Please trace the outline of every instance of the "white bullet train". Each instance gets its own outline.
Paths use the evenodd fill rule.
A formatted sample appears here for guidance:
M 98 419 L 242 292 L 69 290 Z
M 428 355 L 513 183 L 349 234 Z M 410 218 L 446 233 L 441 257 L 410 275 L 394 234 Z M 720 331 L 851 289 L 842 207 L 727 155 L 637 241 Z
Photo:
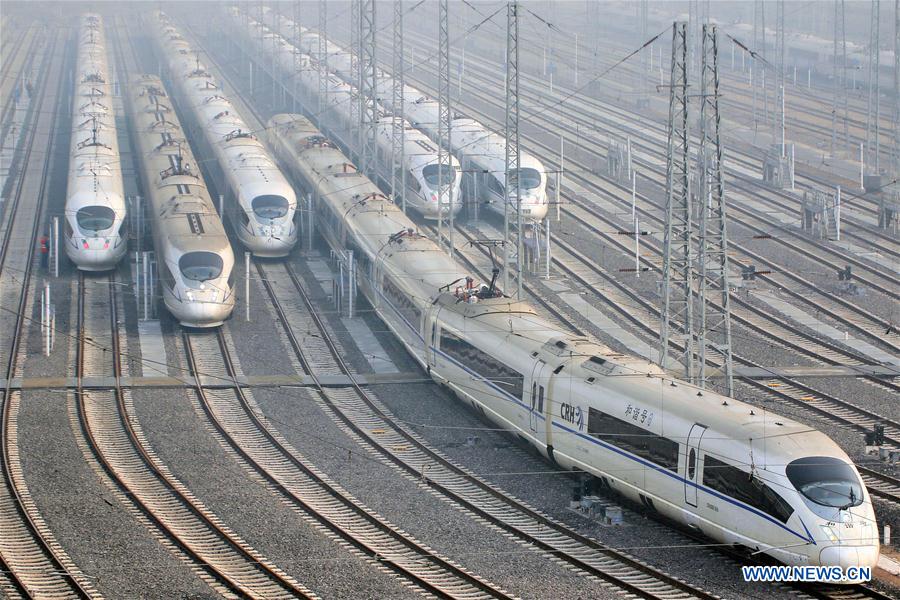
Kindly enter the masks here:
M 441 212 L 446 219 L 451 213 L 458 214 L 462 207 L 460 189 L 461 181 L 459 160 L 449 155 L 451 169 L 438 169 L 438 146 L 424 134 L 404 120 L 404 163 L 401 167 L 406 175 L 405 197 L 407 204 L 427 219 L 438 219 Z M 275 75 L 288 79 L 297 74 L 298 92 L 301 102 L 310 107 L 318 107 L 319 84 L 318 72 L 307 54 L 298 49 L 279 34 L 272 32 L 266 25 L 240 14 L 236 9 L 231 13 L 238 34 L 257 51 L 275 58 L 274 64 L 280 71 Z M 356 130 L 356 121 L 351 112 L 352 103 L 357 99 L 356 87 L 333 75 L 328 75 L 326 98 L 327 112 L 318 118 L 319 123 L 347 149 L 356 145 L 348 139 L 350 130 Z M 376 126 L 377 168 L 380 177 L 386 182 L 391 181 L 393 123 L 380 104 L 376 102 L 376 108 L 381 115 Z M 402 172 L 397 174 L 401 180 Z
M 506 145 L 504 136 L 492 131 L 477 121 L 466 118 L 454 118 L 451 123 L 451 150 L 458 160 L 465 175 L 464 194 L 475 201 L 487 203 L 490 209 L 503 216 L 505 208 L 504 201 L 508 198 L 510 214 L 515 215 L 518 201 L 522 210 L 522 218 L 527 222 L 539 222 L 547 215 L 548 206 L 546 169 L 538 158 L 524 150 L 520 152 L 520 173 L 513 173 L 509 193 L 505 195 Z M 419 129 L 438 144 L 439 103 L 412 86 L 405 85 L 403 94 L 405 116 L 413 127 Z M 325 46 L 329 68 L 348 84 L 355 81 L 352 69 L 351 54 L 341 46 L 326 41 Z M 391 75 L 377 68 L 376 80 L 377 96 L 387 112 L 400 108 L 393 106 L 393 81 Z M 263 14 L 266 23 L 289 36 L 295 31 L 296 26 L 290 18 L 267 9 Z M 301 26 L 300 50 L 319 61 L 319 35 Z M 517 200 L 514 186 L 517 180 L 521 191 Z
M 102 271 L 114 268 L 127 251 L 127 239 L 124 229 L 126 208 L 120 160 L 102 20 L 98 14 L 85 14 L 80 17 L 76 68 L 72 110 L 72 129 L 67 193 L 65 206 L 63 243 L 67 256 L 82 271 Z
M 169 311 L 183 326 L 201 328 L 220 326 L 231 314 L 235 305 L 234 282 L 234 255 L 223 225 L 209 194 L 173 107 L 160 79 L 152 75 L 141 75 L 134 78 L 125 93 L 145 195 L 148 203 L 147 213 L 151 222 L 162 300 Z
M 289 253 L 298 239 L 297 204 L 295 192 L 264 146 L 246 124 L 217 81 L 164 13 L 158 12 L 156 16 L 157 31 L 156 40 L 164 63 L 168 64 L 168 72 L 177 89 L 179 103 L 202 132 L 208 145 L 215 155 L 222 174 L 220 189 L 225 195 L 225 210 L 240 240 L 257 257 L 283 257 Z
M 378 314 L 434 380 L 451 388 L 460 398 L 502 428 L 511 430 L 563 468 L 589 473 L 610 488 L 720 542 L 764 553 L 790 565 L 874 566 L 879 556 L 878 534 L 871 498 L 851 460 L 830 438 L 808 426 L 671 377 L 652 364 L 564 332 L 542 318 L 528 303 L 513 301 L 475 278 L 426 237 L 369 181 L 302 116 L 279 116 L 268 124 L 307 190 L 317 198 L 317 228 L 333 248 L 351 248 L 359 261 L 359 286 Z

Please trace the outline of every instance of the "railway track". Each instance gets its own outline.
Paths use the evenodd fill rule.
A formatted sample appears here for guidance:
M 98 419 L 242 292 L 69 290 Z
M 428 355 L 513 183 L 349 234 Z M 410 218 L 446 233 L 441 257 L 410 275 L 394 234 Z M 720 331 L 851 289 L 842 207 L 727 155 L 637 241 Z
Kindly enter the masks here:
M 60 46 L 66 46 L 66 38 L 62 32 L 56 32 L 43 58 L 42 77 L 38 82 L 39 97 L 28 118 L 27 136 L 22 147 L 21 167 L 14 193 L 4 215 L 3 237 L 0 246 L 0 272 L 4 283 L 0 299 L 6 307 L 17 307 L 0 317 L 3 326 L 4 340 L 9 342 L 8 350 L 4 347 L 6 368 L 0 428 L 0 453 L 2 461 L 2 483 L 0 489 L 0 559 L 5 565 L 4 571 L 13 588 L 20 591 L 24 597 L 61 598 L 89 598 L 98 596 L 92 585 L 78 569 L 57 542 L 39 513 L 24 479 L 18 447 L 17 416 L 22 392 L 12 390 L 13 380 L 21 371 L 24 356 L 20 351 L 20 343 L 31 325 L 29 296 L 35 247 L 43 209 L 47 201 L 47 188 L 58 120 L 65 95 L 61 86 L 63 67 L 71 62 L 61 57 Z M 35 163 L 31 163 L 34 148 L 39 148 Z M 24 235 L 12 236 L 13 231 L 19 231 Z
M 130 392 L 120 386 L 122 372 L 119 325 L 115 281 L 112 277 L 98 285 L 81 275 L 79 279 L 78 314 L 78 349 L 76 363 L 76 401 L 81 428 L 96 459 L 111 479 L 157 529 L 207 575 L 206 579 L 218 592 L 249 598 L 314 598 L 312 594 L 244 542 L 194 496 L 162 463 L 151 448 L 138 424 Z M 113 389 L 87 390 L 83 387 L 84 376 L 113 377 Z
M 182 338 L 189 367 L 195 379 L 195 390 L 208 417 L 219 433 L 247 465 L 277 490 L 282 497 L 308 520 L 312 520 L 377 565 L 402 577 L 425 593 L 445 598 L 509 598 L 503 590 L 444 558 L 409 536 L 363 505 L 302 457 L 268 424 L 253 400 L 251 392 L 236 382 L 239 372 L 222 331 L 211 333 L 183 333 Z M 233 387 L 226 389 L 210 389 L 203 380 L 231 381 Z

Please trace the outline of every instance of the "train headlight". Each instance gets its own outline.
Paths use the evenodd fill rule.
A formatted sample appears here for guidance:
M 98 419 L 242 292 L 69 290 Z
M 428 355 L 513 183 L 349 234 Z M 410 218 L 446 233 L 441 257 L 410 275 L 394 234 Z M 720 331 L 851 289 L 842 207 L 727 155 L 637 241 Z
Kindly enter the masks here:
M 839 538 L 831 527 L 824 525 L 820 525 L 821 530 L 822 530 L 826 537 L 830 542 L 838 542 Z
M 192 302 L 194 301 L 194 297 L 192 292 L 191 291 L 187 291 L 186 294 L 188 301 Z

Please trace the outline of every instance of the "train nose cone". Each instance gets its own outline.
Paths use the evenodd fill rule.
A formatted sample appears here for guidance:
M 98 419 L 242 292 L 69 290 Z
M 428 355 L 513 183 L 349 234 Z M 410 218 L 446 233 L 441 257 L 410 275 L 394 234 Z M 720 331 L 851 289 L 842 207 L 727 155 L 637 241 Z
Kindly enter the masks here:
M 88 243 L 88 248 L 80 247 L 76 249 L 67 246 L 67 254 L 72 261 L 80 270 L 87 271 L 103 271 L 113 269 L 124 254 L 125 246 L 112 247 L 112 243 L 106 244 L 102 240 L 96 244 Z M 104 245 L 110 246 L 104 249 Z
M 874 568 L 877 563 L 880 549 L 878 545 L 869 545 L 865 546 L 832 546 L 824 548 L 820 553 L 820 564 L 828 566 L 839 566 L 845 570 L 849 567 L 866 566 Z

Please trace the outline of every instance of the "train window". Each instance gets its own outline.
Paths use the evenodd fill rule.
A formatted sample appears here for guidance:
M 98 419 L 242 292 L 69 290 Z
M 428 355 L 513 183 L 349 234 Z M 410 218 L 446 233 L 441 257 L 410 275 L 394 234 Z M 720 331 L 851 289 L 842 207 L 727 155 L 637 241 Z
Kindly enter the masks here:
M 176 282 L 174 277 L 166 262 L 163 261 L 159 263 L 160 276 L 164 283 L 168 288 L 174 292 L 176 286 Z
M 674 472 L 678 470 L 679 447 L 678 443 L 669 439 L 655 434 L 626 420 L 619 419 L 590 407 L 588 422 L 588 433 L 593 436 L 606 442 L 650 461 Z
M 185 253 L 179 260 L 179 268 L 184 277 L 193 281 L 206 281 L 220 277 L 223 267 L 223 261 L 221 257 L 215 253 L 203 251 Z
M 431 188 L 438 186 L 439 176 L 439 172 L 440 170 L 440 185 L 444 186 L 452 184 L 455 180 L 456 173 L 452 167 L 445 167 L 441 170 L 437 164 L 431 164 L 424 167 L 422 173 L 424 178 Z
M 523 393 L 524 379 L 523 375 L 449 331 L 441 329 L 440 346 L 441 351 L 496 385 L 506 392 L 518 398 L 522 397 Z
M 511 187 L 515 185 L 517 178 L 521 183 L 521 188 L 524 190 L 533 189 L 539 187 L 541 183 L 541 174 L 538 170 L 531 168 L 522 168 L 517 171 L 510 174 L 511 182 Z
M 772 516 L 784 523 L 788 521 L 793 511 L 790 505 L 773 490 L 759 479 L 744 471 L 715 458 L 707 454 L 704 459 L 703 484 L 723 494 L 738 500 Z
M 286 215 L 289 208 L 289 204 L 286 198 L 276 195 L 262 195 L 254 198 L 251 203 L 253 211 L 259 218 L 268 219 L 275 219 L 280 218 Z
M 688 474 L 688 478 L 692 480 L 695 478 L 696 466 L 696 452 L 694 448 L 690 448 L 688 460 L 688 466 L 687 470 Z
M 421 312 L 407 292 L 403 292 L 393 281 L 392 278 L 385 276 L 382 284 L 383 292 L 388 301 L 394 306 L 414 328 L 418 329 L 421 317 Z
M 786 474 L 791 483 L 805 496 L 817 504 L 828 507 L 842 508 L 861 505 L 863 498 L 862 486 L 856 473 L 850 465 L 836 458 L 819 456 L 797 459 L 786 466 Z
M 76 214 L 76 218 L 80 231 L 86 231 L 97 232 L 109 229 L 113 225 L 115 218 L 115 213 L 109 206 L 98 205 L 84 207 L 78 210 Z

